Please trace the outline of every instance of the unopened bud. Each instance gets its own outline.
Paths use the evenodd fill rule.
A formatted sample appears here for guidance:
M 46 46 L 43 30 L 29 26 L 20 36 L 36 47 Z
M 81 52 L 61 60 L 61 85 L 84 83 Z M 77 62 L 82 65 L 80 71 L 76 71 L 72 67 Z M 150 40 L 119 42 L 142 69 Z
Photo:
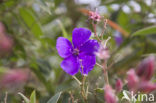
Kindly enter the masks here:
M 116 82 L 115 86 L 116 92 L 120 92 L 122 90 L 123 86 L 123 84 L 121 80 L 119 78 Z
M 3 56 L 8 55 L 11 51 L 13 47 L 13 42 L 12 38 L 8 37 L 10 36 L 5 35 L 1 38 L 0 39 L 0 56 Z
M 29 78 L 28 75 L 28 70 L 24 70 L 14 69 L 15 70 L 10 70 L 3 75 L 0 82 L 2 85 L 0 86 L 11 88 L 9 87 L 15 86 L 22 85 L 22 83 L 25 83 L 28 79 Z
M 153 83 L 148 81 L 144 81 L 139 84 L 138 91 L 146 93 L 149 93 L 155 90 L 156 90 L 156 84 Z
M 117 99 L 115 95 L 114 91 L 110 85 L 106 85 L 104 88 L 105 92 L 105 96 L 104 96 L 106 103 L 117 103 Z
M 127 76 L 128 86 L 131 91 L 135 91 L 139 81 L 139 79 L 134 70 L 135 69 L 131 69 L 127 72 Z
M 140 64 L 137 69 L 137 75 L 143 79 L 144 80 L 150 80 L 154 73 L 154 67 L 155 63 L 154 65 L 155 60 L 154 56 L 149 56 L 149 57 L 143 60 Z

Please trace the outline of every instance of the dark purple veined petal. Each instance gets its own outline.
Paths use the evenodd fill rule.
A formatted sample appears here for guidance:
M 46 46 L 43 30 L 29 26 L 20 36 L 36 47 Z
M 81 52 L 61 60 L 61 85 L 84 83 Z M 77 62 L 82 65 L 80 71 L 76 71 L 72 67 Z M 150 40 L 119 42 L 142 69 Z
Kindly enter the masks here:
M 72 55 L 68 57 L 63 60 L 61 64 L 61 68 L 67 73 L 71 75 L 75 75 L 79 70 L 80 65 L 79 64 L 78 58 L 75 56 Z
M 96 57 L 94 56 L 82 54 L 82 55 L 79 56 L 80 61 L 80 65 L 84 66 L 83 67 L 83 70 L 80 66 L 80 70 L 81 74 L 88 75 L 88 74 L 93 68 L 96 62 Z
M 59 55 L 64 58 L 65 58 L 71 55 L 72 54 L 72 50 L 73 48 L 71 42 L 67 39 L 63 37 L 59 37 L 57 40 L 56 47 L 57 50 Z
M 87 41 L 88 41 L 91 35 L 91 31 L 85 28 L 75 28 L 72 33 L 72 41 L 75 48 L 78 48 L 82 45 Z
M 97 52 L 99 48 L 99 44 L 97 40 L 88 40 L 85 44 L 80 47 L 80 53 L 90 55 L 95 55 L 95 52 Z

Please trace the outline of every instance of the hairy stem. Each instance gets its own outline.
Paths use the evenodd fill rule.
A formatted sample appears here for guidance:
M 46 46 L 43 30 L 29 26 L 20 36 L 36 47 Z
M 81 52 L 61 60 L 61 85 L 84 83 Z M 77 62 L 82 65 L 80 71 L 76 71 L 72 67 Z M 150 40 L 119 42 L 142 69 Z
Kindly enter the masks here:
M 85 103 L 88 103 L 86 94 L 85 89 L 85 84 L 86 76 L 83 75 L 82 78 L 82 84 L 80 85 L 81 87 L 81 94 Z

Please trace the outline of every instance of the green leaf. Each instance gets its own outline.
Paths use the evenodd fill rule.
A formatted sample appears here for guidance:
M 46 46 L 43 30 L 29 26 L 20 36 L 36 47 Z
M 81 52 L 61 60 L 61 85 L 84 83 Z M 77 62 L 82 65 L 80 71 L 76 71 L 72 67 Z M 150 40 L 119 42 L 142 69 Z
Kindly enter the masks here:
M 156 34 L 156 25 L 154 26 L 152 26 L 144 28 L 133 33 L 132 36 L 137 36 L 142 35 L 143 36 L 151 34 Z
M 30 103 L 29 99 L 21 93 L 17 93 L 24 99 L 25 103 Z
M 37 92 L 33 91 L 30 97 L 30 103 L 36 103 L 36 93 Z
M 53 96 L 47 103 L 57 103 L 62 93 L 63 92 L 59 92 Z
M 41 27 L 39 23 L 33 14 L 29 9 L 24 8 L 20 8 L 19 11 L 21 17 L 24 22 L 30 30 L 35 36 L 35 37 L 39 38 L 42 34 L 43 36 L 43 33 L 41 29 Z

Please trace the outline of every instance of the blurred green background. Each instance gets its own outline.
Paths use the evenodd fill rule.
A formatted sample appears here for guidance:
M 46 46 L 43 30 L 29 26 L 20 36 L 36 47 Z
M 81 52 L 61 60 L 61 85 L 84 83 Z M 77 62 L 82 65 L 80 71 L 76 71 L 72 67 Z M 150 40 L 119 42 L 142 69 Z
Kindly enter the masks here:
M 55 47 L 57 38 L 60 36 L 63 36 L 71 40 L 73 28 L 78 27 L 85 27 L 94 30 L 89 22 L 88 17 L 79 9 L 83 9 L 95 11 L 96 9 L 99 14 L 105 18 L 109 19 L 114 22 L 127 32 L 129 36 L 126 36 L 121 32 L 113 28 L 108 24 L 104 34 L 104 38 L 110 36 L 112 37 L 108 45 L 109 50 L 110 48 L 111 57 L 109 60 L 108 65 L 112 65 L 109 71 L 109 76 L 111 84 L 114 85 L 116 78 L 120 77 L 124 81 L 125 76 L 127 70 L 133 67 L 136 67 L 142 58 L 151 53 L 155 55 L 156 51 L 156 0 L 0 0 L 0 22 L 4 25 L 0 27 L 0 80 L 3 82 L 0 82 L 0 103 L 4 103 L 5 93 L 8 93 L 7 103 L 21 103 L 22 99 L 18 94 L 18 92 L 22 92 L 25 96 L 30 97 L 32 91 L 36 89 L 37 99 L 37 103 L 45 103 L 54 95 L 59 92 L 63 92 L 59 100 L 60 103 L 69 103 L 70 93 L 74 94 L 75 99 L 77 99 L 78 103 L 81 103 L 80 97 L 79 86 L 71 76 L 67 74 L 60 68 L 60 64 L 62 60 L 58 55 Z M 88 81 L 90 94 L 89 95 L 89 103 L 95 103 L 94 88 L 102 88 L 103 84 L 103 79 L 102 70 L 97 66 L 95 66 L 94 70 L 89 73 L 87 81 Z M 25 79 L 14 82 L 14 78 L 6 79 L 9 81 L 4 83 L 3 79 L 4 75 L 8 73 L 13 70 L 20 76 L 14 76 L 18 78 L 22 77 Z M 99 22 L 97 28 L 97 34 L 101 34 L 103 27 L 103 22 Z M 98 91 L 98 103 L 103 103 L 103 93 L 100 91 Z M 114 37 L 119 36 L 123 39 L 121 44 L 117 45 Z M 80 73 L 75 76 L 81 80 L 81 75 Z M 5 33 L 1 32 L 4 27 Z M 98 59 L 97 62 L 101 62 Z

